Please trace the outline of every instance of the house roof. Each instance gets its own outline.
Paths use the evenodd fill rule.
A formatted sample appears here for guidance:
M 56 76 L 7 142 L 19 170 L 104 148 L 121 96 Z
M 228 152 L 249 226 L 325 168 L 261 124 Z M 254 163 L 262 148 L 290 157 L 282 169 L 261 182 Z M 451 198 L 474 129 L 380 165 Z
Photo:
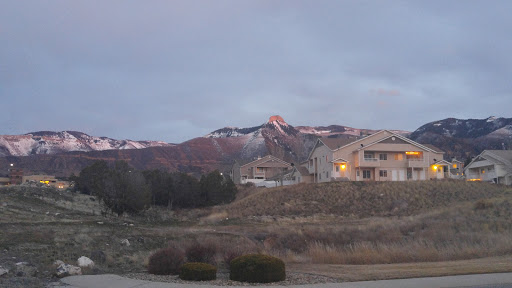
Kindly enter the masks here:
M 418 143 L 412 140 L 398 134 L 396 134 L 388 130 L 382 130 L 376 133 L 378 133 L 383 132 L 381 131 L 386 131 L 392 135 L 388 136 L 380 139 L 367 145 L 360 148 L 357 150 L 362 150 L 381 142 L 392 137 L 395 137 L 401 140 L 410 144 L 418 147 L 425 150 L 438 153 L 444 153 L 439 149 L 434 146 L 429 147 L 423 144 Z
M 297 171 L 303 176 L 308 175 L 310 174 L 308 169 L 306 167 L 302 166 L 298 166 L 297 168 L 296 166 Z
M 332 150 L 335 150 L 342 147 L 347 145 L 360 139 L 348 138 L 320 138 L 319 140 Z
M 483 151 L 485 152 L 496 155 L 498 157 L 508 161 L 511 163 L 512 163 L 512 150 L 487 150 Z
M 506 165 L 511 172 L 512 170 L 512 150 L 484 150 L 477 156 L 466 166 L 465 165 L 464 172 L 468 169 L 472 168 L 472 164 L 477 161 L 482 161 L 479 159 L 484 159 L 489 162 L 495 164 L 501 164 L 499 163 L 506 164 Z
M 247 166 L 250 164 L 258 162 L 264 163 L 269 161 L 274 160 L 286 165 L 290 166 L 291 164 L 274 156 L 270 155 L 267 155 L 267 156 L 257 159 L 246 159 L 239 162 L 240 164 L 240 168 L 244 167 L 242 166 Z
M 434 151 L 434 152 L 443 153 L 445 153 L 442 150 L 435 146 L 431 144 L 419 144 L 422 145 Z M 459 162 L 461 161 L 456 160 Z M 462 161 L 461 163 L 463 163 Z
M 436 162 L 435 161 L 434 165 L 445 166 L 443 165 L 451 166 L 451 163 L 445 160 L 440 160 Z
M 333 161 L 329 161 L 330 163 L 339 162 L 349 162 L 349 161 L 342 158 L 338 158 L 336 159 L 331 160 Z

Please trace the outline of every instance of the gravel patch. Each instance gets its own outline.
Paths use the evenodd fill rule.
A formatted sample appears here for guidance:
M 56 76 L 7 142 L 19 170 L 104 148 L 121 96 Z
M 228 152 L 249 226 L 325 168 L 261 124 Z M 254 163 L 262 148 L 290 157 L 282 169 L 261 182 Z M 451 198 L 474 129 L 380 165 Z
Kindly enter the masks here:
M 130 273 L 121 276 L 133 279 L 157 282 L 179 283 L 184 284 L 208 285 L 227 286 L 281 286 L 302 285 L 328 283 L 335 283 L 342 282 L 338 279 L 319 275 L 302 273 L 286 272 L 286 280 L 280 282 L 268 283 L 248 283 L 229 280 L 229 273 L 222 271 L 217 273 L 217 279 L 209 281 L 186 281 L 179 279 L 178 275 L 156 275 L 145 273 Z

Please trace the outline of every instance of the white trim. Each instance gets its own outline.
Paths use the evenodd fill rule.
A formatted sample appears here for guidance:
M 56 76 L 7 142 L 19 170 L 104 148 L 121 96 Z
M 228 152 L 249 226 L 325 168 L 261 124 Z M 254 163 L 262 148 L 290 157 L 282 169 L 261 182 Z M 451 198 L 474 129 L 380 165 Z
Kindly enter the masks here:
M 379 143 L 392 137 L 396 137 L 410 144 L 418 147 L 426 151 L 437 153 L 441 153 L 444 154 L 444 152 L 439 151 L 435 151 L 435 150 L 428 147 L 422 145 L 414 141 L 400 135 L 391 133 L 393 134 L 389 136 L 378 140 L 360 148 L 357 150 L 363 150 L 369 147 Z

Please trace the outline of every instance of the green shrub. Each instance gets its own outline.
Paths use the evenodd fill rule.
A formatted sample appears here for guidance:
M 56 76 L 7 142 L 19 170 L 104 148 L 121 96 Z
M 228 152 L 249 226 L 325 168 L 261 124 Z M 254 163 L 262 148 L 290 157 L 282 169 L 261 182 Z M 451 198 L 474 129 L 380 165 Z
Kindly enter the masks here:
M 182 265 L 181 270 L 179 276 L 180 279 L 185 280 L 198 281 L 202 281 L 215 280 L 216 278 L 217 268 L 214 266 L 206 263 L 202 263 L 190 262 Z
M 176 248 L 168 247 L 169 248 L 162 249 L 156 252 L 150 256 L 148 266 L 148 271 L 150 274 L 163 275 L 175 275 L 179 274 L 180 268 L 184 262 L 184 252 Z
M 251 254 L 247 255 L 241 256 L 232 260 L 230 264 L 230 279 L 235 281 L 257 283 L 267 283 L 281 281 L 285 280 L 286 276 L 285 271 L 285 264 L 281 259 L 267 255 L 257 254 Z

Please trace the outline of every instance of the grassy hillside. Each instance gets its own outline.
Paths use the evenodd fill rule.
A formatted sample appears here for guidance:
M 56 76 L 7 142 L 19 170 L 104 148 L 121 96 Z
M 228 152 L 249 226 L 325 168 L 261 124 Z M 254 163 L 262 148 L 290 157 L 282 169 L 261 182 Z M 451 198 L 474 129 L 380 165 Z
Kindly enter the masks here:
M 94 197 L 45 188 L 15 187 L 0 187 L 0 265 L 12 270 L 17 262 L 26 261 L 38 266 L 40 279 L 50 279 L 53 269 L 50 265 L 57 259 L 73 264 L 82 255 L 90 257 L 97 262 L 96 268 L 86 273 L 124 273 L 145 271 L 148 257 L 156 250 L 169 245 L 185 248 L 193 242 L 208 243 L 216 248 L 216 258 L 221 267 L 229 257 L 248 252 L 262 252 L 283 258 L 288 264 L 307 265 L 334 264 L 363 265 L 449 261 L 512 255 L 512 187 L 488 184 L 457 181 L 426 181 L 422 182 L 355 183 L 351 182 L 299 185 L 269 189 L 244 187 L 236 200 L 231 204 L 201 209 L 172 211 L 161 208 L 152 209 L 138 216 L 114 216 L 101 213 L 102 207 Z M 464 271 L 493 272 L 512 271 L 512 265 L 484 265 Z M 0 286 L 14 283 L 4 279 L 0 278 Z M 435 275 L 426 271 L 414 276 Z M 123 239 L 129 239 L 130 246 L 122 245 Z M 449 269 L 441 273 L 451 274 Z M 457 263 L 461 268 L 464 263 Z
M 254 192 L 243 198 L 222 208 L 227 211 L 230 217 L 267 216 L 306 216 L 318 214 L 323 214 L 343 216 L 354 216 L 360 218 L 376 216 L 402 216 L 413 215 L 436 208 L 449 207 L 463 202 L 512 195 L 512 187 L 483 183 L 456 181 L 382 182 L 343 182 L 296 185 L 268 189 L 262 188 L 254 188 Z

